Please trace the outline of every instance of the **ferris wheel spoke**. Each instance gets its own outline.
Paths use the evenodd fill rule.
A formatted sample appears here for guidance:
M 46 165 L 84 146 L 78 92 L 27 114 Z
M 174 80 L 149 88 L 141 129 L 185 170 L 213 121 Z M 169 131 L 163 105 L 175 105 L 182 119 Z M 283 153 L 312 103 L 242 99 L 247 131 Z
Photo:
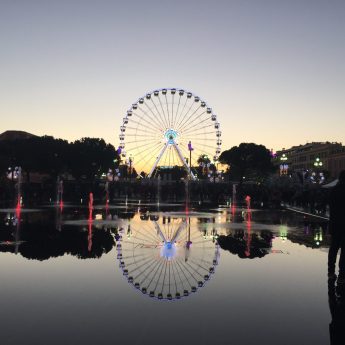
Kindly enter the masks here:
M 209 134 L 215 134 L 215 131 L 211 131 L 213 132 L 206 132 L 202 133 L 202 132 L 194 134 L 193 135 L 197 136 Z M 216 138 L 212 139 L 209 140 L 212 140 L 216 141 Z
M 164 132 L 164 129 L 165 125 L 161 116 L 159 112 L 158 111 L 156 115 L 155 111 L 154 113 L 151 107 L 146 103 L 148 102 L 144 102 L 144 103 L 147 108 L 151 113 L 154 119 L 160 123 L 160 125 L 159 130 L 163 132 Z M 150 98 L 151 102 L 153 102 L 152 98 Z
M 147 289 L 149 289 L 149 288 L 154 281 L 159 270 L 162 269 L 163 265 L 164 265 L 164 261 L 162 260 L 158 261 L 158 263 L 159 263 L 155 271 L 151 273 L 153 274 L 152 275 L 151 279 L 147 285 Z M 155 288 L 154 287 L 153 291 L 157 291 L 156 290 L 158 283 L 157 281 Z
M 182 128 L 184 128 L 184 126 L 193 116 L 194 115 L 200 110 L 198 109 L 202 109 L 201 105 L 199 105 L 199 107 L 193 111 L 194 112 L 190 114 L 189 117 L 186 117 L 179 126 L 177 130 L 179 131 Z M 206 109 L 205 111 L 201 114 L 206 113 Z
M 154 153 L 158 153 L 161 149 L 162 145 L 160 142 L 159 144 L 154 146 L 150 151 L 146 150 L 142 151 L 140 153 L 141 155 L 144 151 L 147 153 L 139 159 L 136 163 L 137 164 L 143 161 L 146 163 L 148 162 L 147 157 L 151 157 L 154 156 Z
M 184 282 L 181 277 L 180 273 L 176 264 L 172 266 L 174 267 L 173 268 L 176 273 L 175 275 L 174 273 L 174 277 L 176 277 L 177 276 L 181 285 L 183 290 L 186 289 L 186 286 Z M 176 289 L 177 291 L 177 283 L 175 278 Z
M 194 260 L 194 259 L 191 258 L 187 261 L 190 263 L 191 263 L 197 267 L 198 267 L 203 270 L 207 272 L 208 272 L 209 268 L 209 267 L 202 266 L 202 265 Z M 201 259 L 200 261 L 202 261 Z
M 185 264 L 185 267 L 189 267 L 196 275 L 202 278 L 203 278 L 203 275 L 197 270 L 189 263 L 189 260 L 183 264 Z
M 154 273 L 156 269 L 158 269 L 161 264 L 162 266 L 162 261 L 160 260 L 153 262 L 153 267 L 151 267 L 151 270 L 145 274 L 143 280 L 141 281 L 141 285 L 145 285 L 144 284 L 148 279 L 149 281 L 149 277 L 152 276 L 151 281 L 148 283 L 146 288 L 149 288 L 154 277 Z
M 214 146 L 210 145 L 209 146 L 207 141 L 198 141 L 196 138 L 194 141 L 193 139 L 194 149 L 193 151 L 196 152 L 202 151 L 206 148 L 207 148 L 212 151 L 214 150 Z
M 163 293 L 164 288 L 165 284 L 167 270 L 168 264 L 167 260 L 165 263 L 164 275 L 162 285 L 161 293 Z
M 153 244 L 157 245 L 161 243 L 161 239 L 153 232 L 151 227 L 148 226 L 150 225 L 144 225 L 139 229 L 137 231 L 138 235 L 137 236 L 141 235 L 142 236 L 145 238 L 148 237 L 148 243 L 149 241 L 152 245 Z
M 186 98 L 183 106 L 182 109 L 178 115 L 177 113 L 176 119 L 176 123 L 174 125 L 175 128 L 177 128 L 177 126 L 181 119 L 181 115 L 183 114 L 186 107 L 187 103 L 189 99 L 190 98 Z
M 157 131 L 154 130 L 153 126 L 150 127 L 132 119 L 131 122 L 132 123 L 133 123 L 137 124 L 137 128 L 136 128 L 137 130 L 139 126 L 142 127 L 147 128 L 149 133 L 155 133 L 153 134 L 157 135 Z
M 137 262 L 133 261 L 133 251 L 130 251 L 129 255 L 125 256 L 124 256 L 120 259 L 125 260 L 126 264 L 126 267 L 129 268 L 134 265 L 135 267 L 136 263 Z M 147 254 L 139 254 L 141 255 L 137 255 L 137 259 L 143 260 L 149 257 Z
M 131 141 L 127 141 L 126 140 L 125 145 L 139 143 L 143 142 L 147 143 L 148 140 L 146 139 L 143 139 L 139 140 Z M 135 138 L 135 135 L 131 135 L 134 136 Z M 158 141 L 157 142 L 158 144 Z
M 182 275 L 184 278 L 184 280 L 181 279 L 181 281 L 184 281 L 187 285 L 188 283 L 188 288 L 191 288 L 197 280 L 194 279 L 194 277 L 192 278 L 196 281 L 193 281 L 191 282 L 185 271 L 180 264 L 180 262 L 178 262 L 183 260 L 181 259 L 182 260 L 176 260 L 176 269 L 179 273 L 180 278 Z M 185 284 L 182 285 L 185 286 Z M 180 273 L 181 271 L 181 275 Z
M 160 117 L 159 118 L 162 124 L 163 124 L 163 128 L 166 127 L 164 128 L 168 128 L 167 124 L 165 120 L 165 116 L 164 119 L 161 113 L 158 109 L 156 103 L 154 102 L 152 96 L 150 99 L 153 104 L 156 111 L 156 115 Z
M 152 135 L 136 134 L 127 134 L 124 136 L 129 137 L 146 137 L 153 138 L 157 139 L 157 136 L 156 135 Z
M 139 280 L 139 278 L 142 279 L 140 282 L 140 285 L 142 285 L 146 278 L 152 270 L 152 266 L 153 266 L 157 265 L 157 261 L 153 259 L 141 270 L 141 271 L 135 278 L 135 280 Z M 140 278 L 140 277 L 144 276 L 142 277 L 144 278 Z
M 131 273 L 133 276 L 133 278 L 137 279 L 138 275 L 140 276 L 140 273 L 143 271 L 140 269 L 148 263 L 152 261 L 152 257 L 150 256 L 148 259 L 144 260 L 140 260 L 140 262 L 131 272 Z M 139 273 L 136 273 L 137 272 Z
M 138 106 L 138 110 L 139 110 L 144 113 L 143 114 L 139 114 L 135 112 L 133 112 L 133 116 L 136 117 L 137 117 L 141 120 L 139 121 L 143 120 L 147 125 L 152 125 L 150 126 L 154 128 L 159 132 L 161 129 L 161 125 L 156 119 L 149 116 L 150 115 L 145 114 L 144 110 L 139 107 Z M 146 115 L 149 120 L 146 119 L 145 116 Z M 129 121 L 132 122 L 133 120 Z
M 141 261 L 142 263 L 143 259 L 146 259 L 152 256 L 153 255 L 149 253 L 145 253 L 137 254 L 134 256 L 135 250 L 135 248 L 134 248 L 129 256 L 123 256 L 123 259 L 128 261 L 127 262 L 126 267 L 128 267 L 128 268 L 134 265 L 137 267 L 137 259 L 140 259 L 140 263 Z
M 166 108 L 167 112 L 168 120 L 169 127 L 167 128 L 171 128 L 171 124 L 169 110 L 167 96 L 165 93 Z
M 189 107 L 187 111 L 185 113 L 180 119 L 179 123 L 176 126 L 176 128 L 179 128 L 181 124 L 182 121 L 183 123 L 185 119 L 192 109 L 193 105 L 197 103 L 195 102 L 192 101 L 192 102 Z
M 176 293 L 178 292 L 178 288 L 176 278 L 176 276 L 174 272 L 174 266 L 176 265 L 171 265 L 172 273 L 172 277 L 173 275 L 175 288 Z
M 174 120 L 173 121 L 172 127 L 174 128 L 175 126 L 175 122 L 176 122 L 179 109 L 181 100 L 181 95 L 179 95 L 179 97 L 176 111 Z
M 150 121 L 149 123 L 152 123 L 156 125 L 158 129 L 159 130 L 163 130 L 162 126 L 161 128 L 161 122 L 160 124 L 158 120 L 155 116 L 151 117 L 141 106 L 138 106 L 138 110 L 140 110 L 143 114 L 142 113 L 141 117 L 144 117 L 144 114 L 148 119 L 149 117 Z M 144 104 L 147 106 L 146 101 Z M 136 113 L 135 114 L 139 116 L 141 116 Z
M 136 166 L 138 166 L 140 162 L 141 163 L 148 163 L 149 159 L 151 159 L 151 158 L 160 148 L 160 144 L 159 146 L 155 146 L 152 148 L 153 147 L 148 148 L 143 151 L 138 150 L 138 151 L 137 155 L 141 157 L 137 160 L 136 161 Z M 145 155 L 142 154 L 145 152 Z
M 141 260 L 139 265 L 134 269 L 131 272 L 132 275 L 135 280 L 138 280 L 141 275 L 146 272 L 147 267 L 145 266 L 150 265 L 148 266 L 152 265 L 152 262 L 155 263 L 155 261 L 153 257 L 151 255 L 150 258 L 147 260 Z M 135 274 L 134 272 L 139 272 Z
M 141 150 L 145 148 L 148 149 L 152 147 L 153 147 L 154 143 L 151 142 L 147 143 L 147 141 L 148 140 L 143 140 L 146 142 L 145 144 L 141 144 L 139 149 L 137 145 L 133 148 L 130 144 L 137 144 L 137 142 L 130 142 L 126 143 L 125 147 L 127 146 L 131 147 L 130 148 L 132 152 L 133 150 L 142 152 L 144 151 L 140 151 L 141 148 Z M 161 143 L 156 143 L 157 145 Z
M 192 271 L 185 265 L 185 261 L 181 260 L 177 260 L 177 264 L 178 264 L 182 272 L 188 272 L 190 275 L 195 281 L 195 282 L 199 282 L 198 281 L 197 277 L 196 279 Z M 189 282 L 189 279 L 188 280 Z
M 158 148 L 159 147 L 163 144 L 159 143 L 151 143 L 149 145 L 151 146 L 147 147 L 144 147 L 147 145 L 141 145 L 140 148 L 136 145 L 135 148 L 137 152 L 137 153 L 142 154 L 147 151 L 155 148 L 156 147 Z
M 131 264 L 127 264 L 126 267 L 131 270 L 131 274 L 133 275 L 134 273 L 135 272 L 139 270 L 142 264 L 142 260 L 141 259 L 138 263 L 137 258 L 138 257 L 134 256 L 134 252 L 133 254 L 133 262 Z M 151 256 L 148 260 L 152 260 Z M 131 267 L 131 266 L 135 266 L 134 267 L 132 270 Z
M 214 148 L 214 146 L 212 146 L 208 145 L 203 142 L 198 142 L 197 140 L 193 140 L 193 143 L 199 144 L 198 143 L 204 147 L 205 147 L 209 148 L 213 150 Z M 200 151 L 199 150 L 198 148 L 194 148 L 194 150 Z
M 189 119 L 185 121 L 183 125 L 180 126 L 180 131 L 182 132 L 186 129 L 190 129 L 191 127 L 191 125 L 198 125 L 206 121 L 210 121 L 210 117 L 208 116 L 207 111 L 204 111 L 199 114 L 195 114 L 195 116 L 191 120 Z M 204 117 L 206 114 L 206 118 Z
M 180 130 L 181 134 L 182 132 L 186 132 L 185 129 L 188 131 L 196 127 L 194 126 L 199 126 L 203 123 L 210 120 L 209 117 L 203 118 L 202 115 L 206 114 L 207 116 L 207 112 L 204 112 L 199 115 L 201 116 L 196 117 L 195 120 L 194 120 L 190 122 L 185 124 Z M 214 127 L 215 125 L 216 124 L 212 123 L 208 125 Z
M 154 290 L 155 292 L 160 281 L 164 267 L 165 268 L 167 264 L 166 260 L 165 263 L 163 260 L 163 264 L 161 269 L 159 273 L 159 277 L 158 275 L 156 285 L 155 287 Z
M 174 120 L 174 93 L 172 96 L 172 102 L 171 107 L 172 105 L 171 115 L 172 113 L 171 120 L 171 128 L 173 128 Z
M 197 126 L 201 124 L 199 123 L 197 124 L 196 125 L 189 128 L 185 131 L 181 131 L 180 133 L 185 135 L 187 134 L 194 133 L 200 130 L 205 130 L 207 127 L 207 129 L 211 127 L 215 128 L 214 127 L 214 124 L 211 124 L 198 127 L 195 128 L 195 126 Z M 214 132 L 216 133 L 216 129 Z
M 158 245 L 159 243 L 159 242 L 155 236 L 149 233 L 142 233 L 139 231 L 137 231 L 136 239 L 139 240 L 143 241 L 141 242 L 135 243 L 137 247 L 138 245 L 143 245 L 146 243 L 148 243 L 148 245 Z M 142 237 L 138 236 L 141 235 L 142 235 Z
M 147 115 L 150 121 L 146 120 L 144 116 L 145 114 L 145 113 L 139 106 L 138 109 L 139 110 L 143 112 L 143 114 L 139 114 L 135 112 L 134 112 L 131 114 L 135 117 L 138 117 L 140 121 L 142 120 L 148 125 L 149 123 L 150 127 L 148 128 L 154 128 L 158 131 L 162 130 L 160 122 L 159 124 L 156 119 L 151 117 L 152 116 Z M 130 122 L 134 122 L 134 120 L 130 120 Z
M 167 130 L 169 127 L 169 121 L 168 121 L 166 116 L 165 113 L 161 99 L 159 95 L 158 94 L 158 98 L 160 106 L 162 110 L 165 121 L 165 122 L 167 125 Z

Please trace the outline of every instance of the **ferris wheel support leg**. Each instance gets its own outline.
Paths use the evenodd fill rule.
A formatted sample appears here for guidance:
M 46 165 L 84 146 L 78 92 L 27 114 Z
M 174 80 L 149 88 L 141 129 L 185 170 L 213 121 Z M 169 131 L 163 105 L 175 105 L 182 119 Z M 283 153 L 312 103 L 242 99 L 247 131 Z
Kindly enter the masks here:
M 190 177 L 194 180 L 196 180 L 196 178 L 192 171 L 191 170 L 184 157 L 180 149 L 176 143 L 174 142 L 173 144 L 177 152 L 180 159 L 188 173 Z
M 173 236 L 171 240 L 172 243 L 174 243 L 177 239 L 181 232 L 185 227 L 185 222 L 182 222 Z
M 165 151 L 168 145 L 168 143 L 166 143 L 162 149 L 155 162 L 147 177 L 150 178 L 152 175 L 159 162 Z
M 156 221 L 154 221 L 155 227 L 157 231 L 157 235 L 159 235 L 164 243 L 166 243 L 167 242 L 164 235 L 161 230 L 160 226 L 159 225 Z

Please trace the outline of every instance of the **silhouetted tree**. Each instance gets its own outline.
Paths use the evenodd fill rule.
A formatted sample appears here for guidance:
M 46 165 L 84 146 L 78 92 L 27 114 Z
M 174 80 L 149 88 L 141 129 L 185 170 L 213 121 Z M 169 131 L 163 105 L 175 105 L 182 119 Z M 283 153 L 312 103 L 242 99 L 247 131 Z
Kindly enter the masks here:
M 109 169 L 113 167 L 114 161 L 118 156 L 117 152 L 113 146 L 105 143 L 104 139 L 94 138 L 84 138 L 76 141 L 71 144 L 71 151 L 72 155 L 70 163 L 71 171 L 73 176 L 78 179 L 82 177 L 93 181 L 95 178 L 103 173 L 107 173 Z
M 271 173 L 274 169 L 271 159 L 271 155 L 269 150 L 265 146 L 252 143 L 242 143 L 238 146 L 235 146 L 228 150 L 222 152 L 218 160 L 223 164 L 226 164 L 230 166 L 230 179 L 239 180 L 241 184 L 244 178 L 254 179 L 256 180 L 261 179 Z

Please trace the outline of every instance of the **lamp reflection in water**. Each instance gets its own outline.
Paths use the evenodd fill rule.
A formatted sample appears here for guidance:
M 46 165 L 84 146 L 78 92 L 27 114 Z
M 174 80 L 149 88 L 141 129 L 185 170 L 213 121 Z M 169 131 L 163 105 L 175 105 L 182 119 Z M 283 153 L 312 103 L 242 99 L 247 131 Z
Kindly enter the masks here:
M 59 206 L 60 210 L 62 211 L 64 205 L 63 202 L 63 180 L 58 177 L 57 180 L 57 187 L 56 185 L 57 190 L 56 205 Z
M 130 284 L 147 296 L 161 300 L 175 300 L 189 295 L 204 286 L 205 282 L 209 280 L 215 271 L 215 267 L 218 263 L 219 253 L 218 244 L 213 242 L 211 235 L 205 240 L 201 231 L 191 218 L 172 218 L 167 221 L 160 219 L 156 221 L 140 221 L 140 216 L 135 220 L 131 221 L 130 236 L 126 236 L 124 229 L 117 243 L 117 256 L 120 268 Z
M 93 193 L 90 193 L 89 196 L 89 205 L 88 203 L 89 209 L 88 227 L 88 251 L 91 252 L 92 248 L 92 233 L 93 215 Z
M 22 242 L 20 239 L 21 214 L 21 206 L 20 204 L 16 206 L 14 213 L 10 212 L 6 214 L 5 221 L 5 225 L 9 227 L 13 228 L 13 233 L 11 230 L 11 238 L 13 235 L 13 240 L 10 240 L 0 241 L 0 246 L 13 246 L 14 248 L 14 253 L 17 254 L 19 253 L 19 247 Z
M 250 256 L 251 252 L 250 253 L 251 241 L 251 219 L 252 215 L 251 210 L 251 198 L 248 194 L 245 199 L 247 208 L 246 217 L 247 226 L 246 243 L 246 247 L 245 254 L 248 258 Z

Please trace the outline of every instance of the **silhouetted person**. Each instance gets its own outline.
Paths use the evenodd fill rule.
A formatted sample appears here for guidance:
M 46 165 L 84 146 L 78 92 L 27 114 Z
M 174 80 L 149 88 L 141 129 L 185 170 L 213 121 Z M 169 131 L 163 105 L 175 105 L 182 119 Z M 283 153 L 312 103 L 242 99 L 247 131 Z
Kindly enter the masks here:
M 338 284 L 344 284 L 345 280 L 345 171 L 341 171 L 338 182 L 331 192 L 330 199 L 330 215 L 329 228 L 331 236 L 331 244 L 329 249 L 328 264 L 328 275 L 330 279 L 336 279 L 335 270 L 336 260 L 339 249 L 341 249 L 341 254 L 339 264 L 339 271 Z
M 345 312 L 344 295 L 341 294 L 339 290 L 336 293 L 335 280 L 328 280 L 328 288 L 329 306 L 331 314 L 332 319 L 329 326 L 330 340 L 330 345 L 341 345 L 345 344 L 345 326 L 344 328 L 345 320 Z

